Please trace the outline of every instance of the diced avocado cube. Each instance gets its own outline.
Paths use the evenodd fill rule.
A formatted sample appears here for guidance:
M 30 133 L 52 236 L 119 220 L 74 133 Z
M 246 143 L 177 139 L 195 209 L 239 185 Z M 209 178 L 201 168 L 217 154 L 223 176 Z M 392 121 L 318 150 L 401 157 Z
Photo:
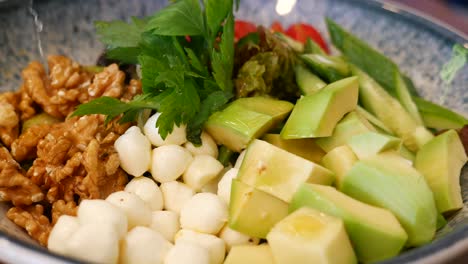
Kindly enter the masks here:
M 316 163 L 319 163 L 325 154 L 323 150 L 317 146 L 314 139 L 307 138 L 303 139 L 282 139 L 279 134 L 265 134 L 262 139 L 269 143 L 287 151 L 291 153 Z
M 275 225 L 268 235 L 267 240 L 271 248 L 274 259 L 277 264 L 290 264 L 294 263 L 309 264 L 348 264 L 357 263 L 356 257 L 347 234 L 342 220 L 307 207 L 303 207 L 289 215 Z
M 357 105 L 358 95 L 358 81 L 356 77 L 350 77 L 330 84 L 313 94 L 301 97 L 295 105 L 291 114 L 281 132 L 281 137 L 285 139 L 324 137 L 331 136 L 336 125 L 341 118 L 347 113 L 355 109 Z
M 367 157 L 371 156 L 384 151 L 391 150 L 399 151 L 401 146 L 401 140 L 395 137 L 379 133 L 373 132 L 368 132 L 361 134 L 352 136 L 347 142 L 350 147 L 359 159 L 363 159 Z
M 307 182 L 328 185 L 332 184 L 334 180 L 334 174 L 329 170 L 317 164 L 279 148 L 262 140 L 254 140 L 248 147 L 244 158 L 239 170 L 238 179 L 247 184 L 253 186 L 274 196 L 286 202 L 290 202 L 293 195 L 302 183 Z
M 338 191 L 334 187 L 312 184 L 303 184 L 294 196 L 289 207 L 290 211 L 294 211 L 304 206 L 311 207 L 321 212 L 343 219 L 347 233 L 355 250 L 358 260 L 365 263 L 380 261 L 386 259 L 396 256 L 404 246 L 408 236 L 394 215 L 388 210 L 366 204 L 352 198 Z
M 279 100 L 262 97 L 241 98 L 228 105 L 224 110 L 212 114 L 205 124 L 205 128 L 213 137 L 217 143 L 225 146 L 234 151 L 239 152 L 247 146 L 252 140 L 261 136 L 283 120 L 292 109 L 292 104 L 288 102 Z
M 335 181 L 334 185 L 339 189 L 341 189 L 342 183 L 344 177 L 358 159 L 352 149 L 348 145 L 344 145 L 335 148 L 326 154 L 323 158 L 321 162 L 324 167 L 334 172 L 335 176 Z
M 433 192 L 438 211 L 442 213 L 450 212 L 459 209 L 463 207 L 463 200 L 461 195 L 460 180 L 461 170 L 467 161 L 467 157 L 463 146 L 458 134 L 455 130 L 449 130 L 437 136 L 422 147 L 417 153 L 414 165 L 416 169 L 420 171 L 424 176 Z
M 357 112 L 353 111 L 347 114 L 346 114 L 344 118 L 339 121 L 334 130 L 332 136 L 320 138 L 316 140 L 317 144 L 325 151 L 328 152 L 334 149 L 339 146 L 346 144 L 347 142 L 352 136 L 360 134 L 371 131 L 375 131 L 374 127 L 365 119 L 360 116 Z
M 241 106 L 253 111 L 271 116 L 274 122 L 276 123 L 280 122 L 290 113 L 293 108 L 293 104 L 287 101 L 280 100 L 264 97 L 259 96 L 255 97 L 240 98 L 233 102 L 233 103 Z
M 270 246 L 265 243 L 260 245 L 241 245 L 233 246 L 229 252 L 223 264 L 275 264 L 271 250 Z
M 236 179 L 232 181 L 229 209 L 229 218 L 228 223 L 229 227 L 233 229 L 253 237 L 266 238 L 266 236 L 272 227 L 280 220 L 287 216 L 288 212 L 288 205 L 283 201 L 271 195 L 246 184 Z
M 407 233 L 408 237 L 407 246 L 419 246 L 430 242 L 434 237 L 436 226 L 437 211 L 432 192 L 422 175 L 415 169 L 411 165 L 407 160 L 395 154 L 389 153 L 382 153 L 356 162 L 349 172 L 345 176 L 343 180 L 341 191 L 354 198 L 368 204 L 388 209 L 396 216 Z

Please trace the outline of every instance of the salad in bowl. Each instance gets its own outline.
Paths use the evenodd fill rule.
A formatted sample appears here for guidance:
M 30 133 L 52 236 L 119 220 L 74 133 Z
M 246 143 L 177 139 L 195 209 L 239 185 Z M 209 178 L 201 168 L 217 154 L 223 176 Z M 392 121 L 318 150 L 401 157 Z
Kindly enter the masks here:
M 324 18 L 329 38 L 308 23 L 258 25 L 235 17 L 239 1 L 179 0 L 171 3 L 147 17 L 95 22 L 96 35 L 106 48 L 95 65 L 82 65 L 63 55 L 48 55 L 46 64 L 33 60 L 21 72 L 22 82 L 18 90 L 0 94 L 0 157 L 0 198 L 9 208 L 5 215 L 38 243 L 55 254 L 93 263 L 207 263 L 372 263 L 389 260 L 429 244 L 446 228 L 447 220 L 464 207 L 460 177 L 467 159 L 468 139 L 468 119 L 454 111 L 421 97 L 411 78 L 395 62 L 330 18 Z M 448 84 L 468 57 L 466 46 L 454 45 L 452 60 L 443 68 L 442 75 Z

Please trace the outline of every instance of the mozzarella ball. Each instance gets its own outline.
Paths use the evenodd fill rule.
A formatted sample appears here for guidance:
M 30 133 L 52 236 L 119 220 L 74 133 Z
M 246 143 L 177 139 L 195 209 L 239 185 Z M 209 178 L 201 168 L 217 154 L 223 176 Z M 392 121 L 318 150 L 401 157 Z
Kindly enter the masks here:
M 142 264 L 162 264 L 167 254 L 173 246 L 170 242 L 169 242 L 159 233 L 149 228 L 138 226 L 129 231 L 127 235 L 121 244 L 120 263 L 125 264 L 131 264 L 135 263 Z
M 183 175 L 183 181 L 188 185 L 194 189 L 195 191 L 199 191 L 205 185 L 212 180 L 223 170 L 224 166 L 217 160 L 211 156 L 207 155 L 196 155 L 186 170 Z
M 162 183 L 160 187 L 162 192 L 164 201 L 165 201 L 164 206 L 165 209 L 175 212 L 180 214 L 181 209 L 185 204 L 188 201 L 195 195 L 195 191 L 185 184 L 177 181 L 172 181 L 170 182 Z
M 53 252 L 60 254 L 67 254 L 66 241 L 79 229 L 80 225 L 78 218 L 66 215 L 59 216 L 59 218 L 50 233 L 48 240 L 48 249 Z
M 215 234 L 219 232 L 228 218 L 228 210 L 227 206 L 217 195 L 210 193 L 198 193 L 191 198 L 182 208 L 180 214 L 180 221 L 182 229 L 188 229 L 199 232 L 211 234 Z
M 170 211 L 153 211 L 152 214 L 152 219 L 151 223 L 149 227 L 154 230 L 158 232 L 165 237 L 165 239 L 171 242 L 174 242 L 174 237 L 176 233 L 180 230 L 179 216 L 176 212 Z
M 235 168 L 239 169 L 242 163 L 245 156 L 246 150 L 243 150 L 239 155 L 234 166 L 234 168 Z
M 225 242 L 227 251 L 229 251 L 233 246 L 247 244 L 256 244 L 260 243 L 258 238 L 253 238 L 247 235 L 232 229 L 227 225 L 225 225 L 221 231 L 219 235 L 219 238 L 223 240 Z
M 209 251 L 205 248 L 197 244 L 188 242 L 179 242 L 173 247 L 171 249 L 168 253 L 165 259 L 164 264 L 183 264 L 187 263 L 194 264 L 211 264 L 210 259 Z
M 232 180 L 236 178 L 239 170 L 236 168 L 232 168 L 226 172 L 222 177 L 218 184 L 217 193 L 220 198 L 227 204 L 229 204 L 231 191 Z
M 128 229 L 131 229 L 136 226 L 148 226 L 151 222 L 151 211 L 148 205 L 139 197 L 135 194 L 123 191 L 119 191 L 111 194 L 105 200 L 122 209 L 125 213 L 127 217 L 128 225 Z
M 152 160 L 151 173 L 153 178 L 157 181 L 162 183 L 176 180 L 178 178 L 182 175 L 193 159 L 192 155 L 189 151 L 182 147 L 177 145 L 166 145 L 154 149 L 152 153 Z
M 122 135 L 115 141 L 114 146 L 118 154 L 120 161 L 120 165 L 127 173 L 136 177 L 143 175 L 147 171 L 149 170 L 151 163 L 151 144 L 147 138 L 142 134 L 140 129 L 136 126 L 132 126 Z
M 187 141 L 186 136 L 186 125 L 182 125 L 178 127 L 174 125 L 173 130 L 170 134 L 169 133 L 164 140 L 159 133 L 159 129 L 156 127 L 156 123 L 161 113 L 158 112 L 151 116 L 147 121 L 144 126 L 144 132 L 147 137 L 153 145 L 158 147 L 160 146 L 172 144 L 177 145 L 182 145 Z
M 207 249 L 209 253 L 210 257 L 210 264 L 222 264 L 225 257 L 225 244 L 223 240 L 219 238 L 214 235 L 201 233 L 189 230 L 181 229 L 176 235 L 175 239 L 176 245 L 182 242 L 188 242 L 196 244 L 201 246 Z
M 66 243 L 67 251 L 67 255 L 88 261 L 94 263 L 117 263 L 119 252 L 119 238 L 117 233 L 114 228 L 109 225 L 95 224 L 85 224 L 80 226 L 72 236 L 67 240 L 62 243 Z
M 85 200 L 81 201 L 80 205 L 77 212 L 77 216 L 81 224 L 96 224 L 112 226 L 115 230 L 119 238 L 121 238 L 126 234 L 128 227 L 127 217 L 125 212 L 120 208 L 107 201 L 98 199 L 94 199 L 92 200 Z
M 152 211 L 162 210 L 163 206 L 163 197 L 161 191 L 156 183 L 151 179 L 144 177 L 139 177 L 131 180 L 126 186 L 124 190 L 127 192 L 136 194 L 138 196 L 149 206 Z
M 209 155 L 215 158 L 219 157 L 218 156 L 218 147 L 216 143 L 212 137 L 207 133 L 206 132 L 202 132 L 200 138 L 201 136 L 201 145 L 199 146 L 195 146 L 192 142 L 188 142 L 184 144 L 185 148 L 189 150 L 194 156 L 197 155 Z

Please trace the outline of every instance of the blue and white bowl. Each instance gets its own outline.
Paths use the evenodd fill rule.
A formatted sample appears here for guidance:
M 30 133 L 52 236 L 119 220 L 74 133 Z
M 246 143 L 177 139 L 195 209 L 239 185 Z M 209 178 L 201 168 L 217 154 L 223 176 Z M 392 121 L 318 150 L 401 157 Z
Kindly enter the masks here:
M 468 117 L 468 71 L 466 67 L 458 74 L 450 87 L 444 86 L 439 74 L 442 66 L 450 57 L 452 47 L 456 42 L 468 46 L 468 37 L 448 27 L 399 6 L 370 0 L 298 0 L 291 12 L 280 16 L 276 10 L 276 0 L 249 0 L 242 3 L 235 17 L 266 25 L 279 20 L 284 26 L 296 22 L 307 22 L 317 27 L 322 33 L 326 34 L 324 16 L 330 17 L 352 32 L 389 56 L 401 67 L 402 71 L 411 77 L 421 95 L 426 98 L 451 108 Z M 110 0 L 82 0 L 70 1 L 48 0 L 36 0 L 32 7 L 29 1 L 5 1 L 0 6 L 0 92 L 19 88 L 21 70 L 32 60 L 43 60 L 40 51 L 44 54 L 57 54 L 66 55 L 83 64 L 93 64 L 104 48 L 95 36 L 93 21 L 100 20 L 128 19 L 132 16 L 146 16 L 165 5 L 168 1 L 142 0 L 114 1 Z M 448 220 L 448 225 L 438 232 L 437 237 L 431 244 L 404 252 L 400 256 L 382 263 L 447 263 L 455 256 L 468 252 L 468 171 L 466 166 L 462 173 L 461 182 L 465 207 Z M 55 255 L 40 247 L 21 230 L 5 217 L 9 204 L 0 203 L 0 262 L 15 263 L 73 263 L 77 261 Z M 12 5 L 6 2 L 17 2 Z

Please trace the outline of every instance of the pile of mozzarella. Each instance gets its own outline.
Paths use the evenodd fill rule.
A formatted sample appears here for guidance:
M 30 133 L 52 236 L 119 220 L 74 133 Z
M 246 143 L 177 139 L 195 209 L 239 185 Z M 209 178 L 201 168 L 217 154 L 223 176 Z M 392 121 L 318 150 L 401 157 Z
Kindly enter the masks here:
M 225 167 L 217 160 L 218 148 L 211 136 L 203 131 L 201 136 L 202 145 L 197 147 L 186 140 L 185 126 L 175 127 L 172 133 L 163 141 L 155 125 L 159 116 L 158 112 L 147 120 L 142 132 L 138 126 L 130 127 L 114 144 L 121 161 L 121 166 L 126 172 L 134 177 L 126 186 L 124 190 L 111 194 L 104 200 L 83 200 L 80 204 L 76 217 L 63 215 L 59 218 L 50 234 L 47 247 L 54 252 L 96 263 L 110 263 L 219 264 L 223 263 L 226 254 L 233 245 L 258 243 L 259 240 L 231 229 L 227 225 L 231 183 L 236 176 L 242 157 L 238 159 L 234 168 Z M 149 170 L 153 179 L 143 176 Z

